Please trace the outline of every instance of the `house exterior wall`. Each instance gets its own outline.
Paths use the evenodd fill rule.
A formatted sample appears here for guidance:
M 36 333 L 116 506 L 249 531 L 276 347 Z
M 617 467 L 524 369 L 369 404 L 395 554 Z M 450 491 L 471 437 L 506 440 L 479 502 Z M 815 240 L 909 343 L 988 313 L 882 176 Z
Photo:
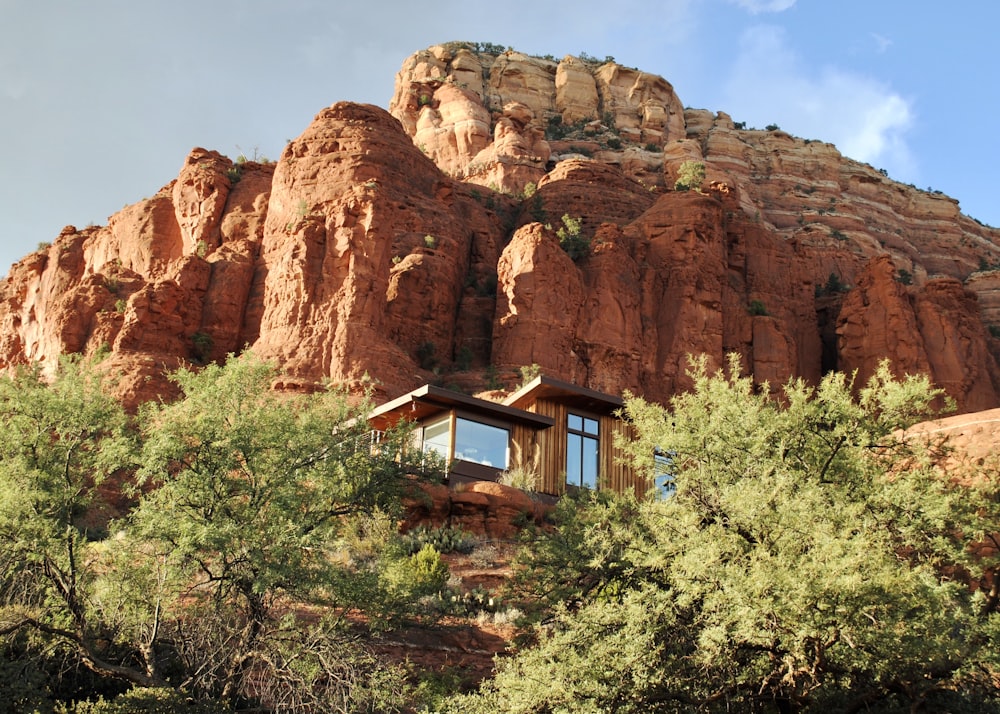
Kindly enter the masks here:
M 555 422 L 554 426 L 539 432 L 524 430 L 531 433 L 519 434 L 516 430 L 511 435 L 526 444 L 531 437 L 535 442 L 533 453 L 538 455 L 531 463 L 539 479 L 536 488 L 543 493 L 558 495 L 566 492 L 566 447 L 568 434 L 567 419 L 569 413 L 579 414 L 597 419 L 599 423 L 599 487 L 621 492 L 632 488 L 639 494 L 645 493 L 648 488 L 644 478 L 638 475 L 626 462 L 624 450 L 616 446 L 616 438 L 631 439 L 631 427 L 616 416 L 596 414 L 583 410 L 578 410 L 556 401 L 544 399 L 539 399 L 524 407 L 528 411 L 553 418 Z M 512 467 L 527 464 L 512 457 Z M 527 451 L 526 447 L 513 447 L 512 451 Z

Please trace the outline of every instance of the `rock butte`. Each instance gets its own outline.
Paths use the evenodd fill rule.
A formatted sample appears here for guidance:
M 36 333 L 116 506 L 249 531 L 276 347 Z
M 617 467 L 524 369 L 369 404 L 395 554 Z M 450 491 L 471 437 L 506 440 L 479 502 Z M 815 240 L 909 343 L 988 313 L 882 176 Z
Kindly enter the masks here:
M 455 42 L 418 52 L 403 62 L 389 109 L 341 102 L 323 110 L 275 163 L 234 163 L 217 152 L 194 148 L 177 177 L 156 194 L 111 216 L 106 227 L 65 228 L 50 246 L 15 263 L 0 287 L 0 369 L 38 360 L 50 370 L 61 354 L 107 351 L 106 364 L 121 374 L 120 395 L 130 404 L 171 392 L 164 372 L 186 361 L 205 362 L 250 348 L 287 369 L 286 387 L 308 389 L 326 378 L 387 397 L 433 380 L 471 390 L 515 382 L 519 366 L 538 364 L 544 373 L 607 392 L 632 391 L 661 402 L 685 386 L 688 354 L 706 353 L 717 366 L 734 350 L 757 380 L 775 386 L 796 375 L 815 382 L 829 369 L 857 370 L 862 379 L 884 358 L 901 372 L 926 372 L 967 412 L 1000 406 L 1000 327 L 1000 260 L 1000 232 L 961 214 L 956 200 L 895 182 L 871 166 L 845 158 L 830 144 L 738 126 L 724 113 L 685 109 L 667 80 L 638 70 L 569 56 L 558 61 L 508 51 L 492 55 Z M 580 219 L 593 253 L 575 262 L 558 245 L 563 215 Z M 678 169 L 687 159 L 705 163 L 703 191 L 673 191 Z

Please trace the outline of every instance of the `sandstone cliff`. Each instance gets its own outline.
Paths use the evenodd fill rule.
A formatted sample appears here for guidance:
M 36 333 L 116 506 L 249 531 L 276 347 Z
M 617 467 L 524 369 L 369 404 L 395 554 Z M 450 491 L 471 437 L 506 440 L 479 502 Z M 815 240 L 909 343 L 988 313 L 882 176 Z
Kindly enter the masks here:
M 176 178 L 154 196 L 121 210 L 102 227 L 64 229 L 51 246 L 16 263 L 0 288 L 0 369 L 36 360 L 51 367 L 61 353 L 108 351 L 107 363 L 121 374 L 121 394 L 133 403 L 170 390 L 163 372 L 185 362 L 207 362 L 250 348 L 285 365 L 289 388 L 307 388 L 324 378 L 390 395 L 432 380 L 476 390 L 514 376 L 522 365 L 538 364 L 544 372 L 605 391 L 631 390 L 660 401 L 684 386 L 687 355 L 706 352 L 718 365 L 734 350 L 757 379 L 775 386 L 795 374 L 815 381 L 828 369 L 858 370 L 862 378 L 883 358 L 901 371 L 927 371 L 966 411 L 1000 405 L 1000 232 L 962 216 L 954 199 L 897 183 L 876 169 L 844 158 L 829 144 L 738 126 L 725 114 L 684 109 L 668 81 L 638 70 L 574 57 L 555 60 L 455 43 L 418 52 L 403 63 L 389 110 L 341 102 L 323 110 L 274 164 L 234 163 L 216 152 L 194 149 Z M 690 159 L 707 167 L 703 191 L 673 191 L 679 166 Z M 590 246 L 575 260 L 559 245 L 579 219 L 577 241 Z

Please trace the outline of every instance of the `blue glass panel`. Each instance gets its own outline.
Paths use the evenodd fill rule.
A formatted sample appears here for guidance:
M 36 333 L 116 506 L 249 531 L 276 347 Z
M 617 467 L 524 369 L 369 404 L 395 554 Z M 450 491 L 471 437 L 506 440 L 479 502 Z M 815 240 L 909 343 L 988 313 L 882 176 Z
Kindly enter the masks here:
M 455 449 L 454 458 L 470 462 L 501 469 L 506 469 L 508 465 L 509 443 L 509 432 L 505 429 L 459 417 L 456 421 Z
M 582 485 L 593 489 L 597 489 L 598 465 L 598 440 L 590 438 L 583 438 L 582 443 Z
M 581 444 L 583 437 L 575 434 L 569 434 L 567 440 L 567 454 L 566 477 L 568 484 L 577 486 L 581 485 L 582 455 L 582 448 Z

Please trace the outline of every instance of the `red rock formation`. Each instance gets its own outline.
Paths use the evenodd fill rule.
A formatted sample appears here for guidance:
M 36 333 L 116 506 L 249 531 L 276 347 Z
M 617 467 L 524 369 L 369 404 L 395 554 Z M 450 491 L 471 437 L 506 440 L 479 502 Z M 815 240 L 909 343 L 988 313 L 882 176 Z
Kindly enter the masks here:
M 684 386 L 688 354 L 707 353 L 714 365 L 735 350 L 756 379 L 775 388 L 794 374 L 816 382 L 826 369 L 858 369 L 864 378 L 882 358 L 892 358 L 899 371 L 926 371 L 968 410 L 1000 403 L 1000 283 L 988 268 L 1000 264 L 1000 233 L 961 215 L 953 199 L 898 184 L 871 167 L 845 159 L 830 145 L 736 126 L 725 114 L 683 109 L 666 80 L 618 65 L 568 58 L 557 61 L 450 45 L 416 53 L 402 67 L 389 113 L 375 107 L 341 103 L 325 108 L 274 164 L 234 163 L 215 152 L 194 148 L 175 179 L 153 196 L 112 215 L 106 227 L 66 228 L 50 247 L 18 262 L 0 286 L 0 369 L 36 360 L 51 368 L 61 353 L 109 350 L 125 399 L 135 402 L 170 389 L 163 372 L 187 361 L 218 360 L 248 347 L 283 364 L 290 386 L 306 388 L 323 380 L 375 387 L 383 397 L 435 379 L 476 390 L 491 379 L 481 370 L 489 364 L 505 377 L 534 362 L 549 374 L 605 391 L 631 390 L 661 401 Z M 705 162 L 707 193 L 667 191 L 685 159 Z M 560 247 L 558 237 L 577 222 L 591 249 L 574 262 Z

